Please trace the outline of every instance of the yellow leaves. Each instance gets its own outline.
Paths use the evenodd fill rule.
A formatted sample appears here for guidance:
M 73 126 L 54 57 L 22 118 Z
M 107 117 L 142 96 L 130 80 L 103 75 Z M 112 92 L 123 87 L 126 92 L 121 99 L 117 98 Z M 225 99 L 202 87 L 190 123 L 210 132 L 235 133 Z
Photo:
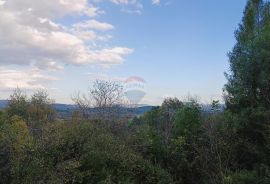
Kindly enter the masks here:
M 32 138 L 28 130 L 28 128 L 25 122 L 18 116 L 13 116 L 12 118 L 5 122 L 3 124 L 1 128 L 0 135 L 0 140 L 1 150 L 4 150 L 4 153 L 6 153 L 3 158 L 7 164 L 6 168 L 12 173 L 12 175 L 18 172 L 19 172 L 21 163 L 24 161 L 27 156 L 25 153 L 30 150 L 30 146 L 32 146 Z
M 9 123 L 6 127 L 4 131 L 3 136 L 5 136 L 9 142 L 10 145 L 8 146 L 11 146 L 14 152 L 19 152 L 26 146 L 30 144 L 32 139 L 31 138 L 28 128 L 26 124 L 20 117 L 16 116 L 15 116 L 13 117 L 12 117 Z
M 172 142 L 173 148 L 174 148 L 173 153 L 179 152 L 180 150 L 180 153 L 183 149 L 183 145 L 184 147 L 186 143 L 186 138 L 182 136 L 178 136 L 177 138 L 173 139 L 172 138 Z
M 28 141 L 29 143 L 30 137 L 27 125 L 26 124 L 22 119 L 16 118 L 12 118 L 12 121 L 10 126 L 11 130 L 13 133 L 14 149 L 17 151 L 22 150 L 26 143 L 27 145 Z

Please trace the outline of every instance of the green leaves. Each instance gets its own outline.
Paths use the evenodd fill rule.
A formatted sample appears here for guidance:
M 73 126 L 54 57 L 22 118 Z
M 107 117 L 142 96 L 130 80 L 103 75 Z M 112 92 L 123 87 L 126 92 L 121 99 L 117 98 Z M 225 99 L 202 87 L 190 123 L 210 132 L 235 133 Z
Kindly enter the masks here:
M 227 75 L 228 82 L 225 86 L 225 90 L 227 94 L 226 99 L 227 110 L 226 115 L 226 131 L 231 131 L 235 133 L 236 137 L 235 141 L 237 146 L 235 150 L 235 157 L 237 161 L 237 169 L 245 169 L 248 171 L 235 173 L 230 177 L 232 183 L 253 183 L 256 179 L 253 173 L 257 166 L 263 163 L 269 164 L 269 151 L 267 148 L 270 143 L 269 137 L 270 127 L 270 120 L 269 116 L 270 104 L 270 22 L 270 2 L 261 0 L 249 0 L 246 7 L 242 21 L 235 35 L 237 42 L 229 55 L 230 69 L 230 74 Z
M 187 136 L 196 135 L 199 130 L 201 126 L 200 121 L 200 112 L 199 108 L 197 104 L 192 104 L 192 103 L 188 105 L 187 105 L 180 109 L 179 110 L 176 115 L 175 122 L 175 134 L 181 136 Z
M 157 166 L 152 165 L 149 161 L 145 160 L 129 148 L 121 141 L 106 129 L 101 127 L 100 123 L 90 122 L 72 124 L 57 122 L 54 124 L 49 124 L 44 127 L 42 138 L 37 141 L 33 148 L 31 155 L 24 155 L 29 158 L 27 165 L 27 170 L 21 175 L 22 170 L 18 170 L 17 174 L 21 176 L 18 180 L 19 183 L 23 183 L 29 181 L 36 183 L 49 183 L 52 181 L 57 181 L 57 183 L 171 183 L 171 179 L 168 173 Z M 20 162 L 20 167 L 26 167 L 25 162 Z
M 229 54 L 230 70 L 230 74 L 227 75 L 228 82 L 225 89 L 228 94 L 227 97 L 227 102 L 228 106 L 231 110 L 238 111 L 242 108 L 263 106 L 269 108 L 270 106 L 270 79 L 269 75 L 270 71 L 270 59 L 269 55 L 270 29 L 269 25 L 270 23 L 269 14 L 270 16 L 269 7 L 269 2 L 265 2 L 261 0 L 253 1 L 250 0 L 247 4 L 243 19 L 235 35 L 237 42 L 232 50 Z

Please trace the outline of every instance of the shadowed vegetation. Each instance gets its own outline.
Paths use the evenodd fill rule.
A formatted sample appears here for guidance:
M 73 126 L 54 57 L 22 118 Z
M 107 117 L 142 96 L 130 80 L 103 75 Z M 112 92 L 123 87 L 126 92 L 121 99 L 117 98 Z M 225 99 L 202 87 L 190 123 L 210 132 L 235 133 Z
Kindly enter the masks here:
M 96 81 L 88 95 L 77 95 L 73 97 L 78 109 L 74 111 L 70 119 L 57 119 L 56 113 L 52 106 L 53 100 L 50 99 L 45 91 L 38 91 L 29 98 L 21 90 L 16 89 L 10 97 L 8 106 L 0 112 L 0 184 L 18 183 L 68 183 L 138 183 L 154 184 L 158 183 L 197 184 L 270 184 L 270 3 L 262 0 L 248 0 L 243 19 L 235 33 L 237 42 L 229 54 L 230 72 L 226 74 L 228 81 L 224 88 L 225 110 L 218 101 L 213 101 L 209 111 L 205 112 L 199 102 L 193 99 L 183 102 L 176 98 L 165 99 L 161 106 L 152 109 L 141 116 L 135 116 L 127 111 L 122 98 L 123 89 L 120 84 L 108 81 Z

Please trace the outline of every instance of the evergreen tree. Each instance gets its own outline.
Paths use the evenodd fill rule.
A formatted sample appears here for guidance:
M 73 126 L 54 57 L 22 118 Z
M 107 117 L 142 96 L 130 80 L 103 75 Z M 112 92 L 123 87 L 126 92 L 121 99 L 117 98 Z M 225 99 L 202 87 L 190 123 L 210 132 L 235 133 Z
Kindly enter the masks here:
M 236 40 L 237 42 L 233 49 L 229 54 L 230 70 L 230 74 L 226 74 L 229 83 L 224 87 L 228 93 L 227 100 L 227 106 L 232 110 L 237 111 L 249 107 L 259 107 L 270 108 L 270 34 L 269 3 L 266 3 L 261 0 L 251 0 L 248 1 L 242 22 L 235 34 Z
M 249 0 L 246 7 L 242 21 L 235 35 L 237 43 L 229 54 L 230 69 L 230 73 L 226 75 L 228 82 L 225 86 L 226 96 L 226 103 L 228 111 L 232 114 L 234 120 L 233 124 L 239 138 L 238 155 L 240 166 L 249 169 L 253 169 L 255 165 L 269 162 L 268 151 L 265 146 L 269 143 L 270 107 L 270 10 L 270 3 L 262 0 Z

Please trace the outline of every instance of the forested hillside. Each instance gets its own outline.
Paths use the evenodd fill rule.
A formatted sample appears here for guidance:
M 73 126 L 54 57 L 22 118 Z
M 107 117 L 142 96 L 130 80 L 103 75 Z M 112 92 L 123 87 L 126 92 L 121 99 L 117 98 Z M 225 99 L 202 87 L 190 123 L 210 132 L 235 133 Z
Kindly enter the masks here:
M 20 89 L 16 89 L 11 95 L 7 105 L 0 113 L 0 183 L 7 184 L 27 184 L 32 183 L 43 184 L 47 183 L 66 184 L 124 183 L 167 184 L 171 183 L 184 184 L 270 184 L 270 3 L 262 0 L 248 0 L 241 23 L 235 32 L 236 44 L 228 55 L 230 67 L 229 72 L 225 74 L 228 82 L 224 87 L 225 110 L 218 101 L 213 101 L 210 110 L 206 113 L 200 103 L 194 98 L 190 98 L 185 101 L 181 101 L 176 98 L 168 98 L 159 106 L 152 109 L 141 115 L 135 115 L 122 109 L 121 86 L 115 82 L 107 81 L 96 81 L 88 95 L 75 95 L 71 98 L 76 104 L 77 108 L 72 111 L 68 119 L 58 118 L 57 113 L 52 106 L 54 102 L 45 91 L 39 90 L 31 96 L 27 96 Z

